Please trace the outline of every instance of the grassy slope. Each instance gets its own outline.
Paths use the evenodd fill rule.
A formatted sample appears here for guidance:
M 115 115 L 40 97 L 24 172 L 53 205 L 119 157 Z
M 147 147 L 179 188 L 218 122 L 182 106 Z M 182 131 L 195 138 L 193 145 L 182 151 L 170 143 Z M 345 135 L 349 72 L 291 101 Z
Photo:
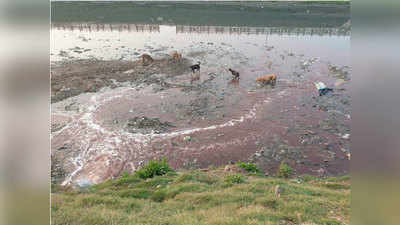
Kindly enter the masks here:
M 270 177 L 244 175 L 244 183 L 226 183 L 226 177 L 229 173 L 220 168 L 206 172 L 194 171 L 188 171 L 177 174 L 169 174 L 145 180 L 131 176 L 117 179 L 94 186 L 89 190 L 84 192 L 79 192 L 54 186 L 52 192 L 51 209 L 53 225 L 65 224 L 74 225 L 128 224 L 175 225 L 192 225 L 266 224 L 349 224 L 350 202 L 350 186 L 349 177 L 320 179 L 309 177 L 305 177 L 301 179 L 282 179 Z M 280 185 L 283 191 L 279 198 L 275 197 L 274 190 L 276 185 Z

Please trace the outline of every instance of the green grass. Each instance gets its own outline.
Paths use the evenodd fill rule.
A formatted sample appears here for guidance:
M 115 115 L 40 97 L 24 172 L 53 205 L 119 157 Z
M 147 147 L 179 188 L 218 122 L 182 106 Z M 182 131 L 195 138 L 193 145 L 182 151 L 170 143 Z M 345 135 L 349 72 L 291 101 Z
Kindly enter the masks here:
M 61 188 L 53 185 L 51 202 L 52 224 L 57 225 L 66 225 L 137 224 L 165 225 L 169 224 L 178 225 L 257 224 L 299 224 L 303 223 L 326 224 L 349 224 L 350 204 L 350 184 L 349 177 L 319 178 L 309 176 L 293 179 L 286 179 L 238 174 L 223 171 L 223 169 L 215 169 L 207 172 L 193 171 L 187 171 L 179 173 L 169 173 L 144 180 L 132 175 L 128 175 L 93 186 L 88 191 L 79 192 L 70 188 Z M 274 195 L 275 185 L 280 185 L 282 191 L 279 198 Z
M 294 171 L 293 172 L 293 168 L 292 168 L 284 162 L 281 162 L 279 169 L 277 173 L 277 176 L 281 178 L 288 178 L 292 175 Z
M 259 173 L 260 171 L 254 163 L 248 163 L 242 162 L 238 162 L 237 164 L 239 168 L 241 168 L 250 173 Z
M 166 174 L 170 172 L 174 172 L 169 166 L 166 159 L 161 159 L 163 160 L 150 160 L 149 163 L 139 170 L 135 171 L 135 176 L 144 179 L 151 178 L 155 176 L 160 176 Z M 129 174 L 124 173 L 123 176 L 125 178 L 129 178 Z

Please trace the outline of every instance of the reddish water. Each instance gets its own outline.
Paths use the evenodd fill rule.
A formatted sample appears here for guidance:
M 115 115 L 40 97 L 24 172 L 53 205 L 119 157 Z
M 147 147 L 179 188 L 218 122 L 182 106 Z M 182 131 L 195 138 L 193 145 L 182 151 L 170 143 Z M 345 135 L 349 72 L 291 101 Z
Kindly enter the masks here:
M 118 176 L 123 170 L 130 171 L 135 170 L 148 160 L 154 158 L 166 157 L 174 168 L 187 167 L 207 167 L 211 165 L 223 165 L 233 161 L 253 161 L 265 171 L 273 172 L 283 159 L 296 169 L 296 173 L 327 174 L 340 174 L 348 172 L 349 162 L 346 156 L 350 140 L 342 138 L 338 132 L 328 132 L 319 126 L 320 122 L 327 118 L 328 113 L 313 107 L 313 98 L 319 95 L 312 82 L 321 81 L 332 87 L 337 78 L 329 75 L 328 64 L 343 66 L 348 64 L 348 37 L 320 37 L 264 36 L 250 35 L 243 37 L 216 34 L 212 35 L 174 34 L 169 27 L 165 27 L 165 34 L 170 37 L 162 40 L 157 34 L 141 33 L 136 35 L 154 37 L 151 42 L 157 47 L 166 45 L 169 39 L 174 39 L 166 46 L 175 45 L 173 49 L 182 49 L 184 56 L 203 63 L 198 81 L 189 73 L 167 81 L 178 84 L 200 86 L 200 90 L 185 91 L 181 88 L 172 88 L 157 92 L 152 91 L 155 86 L 148 86 L 138 90 L 130 87 L 122 87 L 111 90 L 105 89 L 98 93 L 84 94 L 52 105 L 53 121 L 68 121 L 66 126 L 52 135 L 52 151 L 59 151 L 60 147 L 67 145 L 69 150 L 64 153 L 66 170 L 70 173 L 64 184 L 84 179 L 96 182 Z M 175 126 L 169 132 L 160 134 L 133 134 L 126 131 L 125 126 L 127 120 L 136 116 L 144 116 L 170 122 Z M 67 39 L 75 44 L 80 44 L 78 34 L 59 31 L 54 34 L 56 41 L 53 50 L 68 49 Z M 273 88 L 269 86 L 261 87 L 255 83 L 255 78 L 274 72 L 278 77 L 277 85 Z M 90 47 L 95 49 L 103 34 L 78 33 L 94 40 Z M 76 101 L 80 108 L 79 112 L 66 112 L 64 106 Z M 350 127 L 350 117 L 344 114 L 337 119 L 344 127 Z M 240 81 L 232 81 L 228 66 L 240 72 Z M 312 57 L 321 58 L 310 65 L 307 71 L 302 69 L 301 65 Z M 147 41 L 130 42 L 126 39 L 125 46 L 132 48 L 137 44 L 148 45 Z M 347 81 L 338 95 L 348 95 L 348 82 Z M 107 38 L 117 38 L 124 41 L 124 36 L 108 34 Z M 118 51 L 110 51 L 111 55 L 118 55 Z M 102 54 L 100 50 L 93 49 L 96 54 Z M 190 142 L 183 139 L 190 135 Z

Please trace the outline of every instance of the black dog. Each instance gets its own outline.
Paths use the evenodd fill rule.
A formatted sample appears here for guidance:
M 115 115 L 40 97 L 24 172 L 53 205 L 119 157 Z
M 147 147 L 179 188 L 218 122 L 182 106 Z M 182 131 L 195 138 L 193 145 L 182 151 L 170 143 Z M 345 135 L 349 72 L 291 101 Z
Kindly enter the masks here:
M 319 89 L 319 96 L 321 96 L 325 95 L 329 92 L 333 92 L 333 89 L 331 88 L 322 88 L 324 89 Z
M 189 67 L 191 68 L 193 73 L 197 70 L 200 71 L 200 62 L 197 62 L 199 63 L 191 66 Z
M 230 68 L 228 70 L 231 72 L 235 79 L 239 79 L 240 74 L 238 73 L 240 72 L 235 71 Z

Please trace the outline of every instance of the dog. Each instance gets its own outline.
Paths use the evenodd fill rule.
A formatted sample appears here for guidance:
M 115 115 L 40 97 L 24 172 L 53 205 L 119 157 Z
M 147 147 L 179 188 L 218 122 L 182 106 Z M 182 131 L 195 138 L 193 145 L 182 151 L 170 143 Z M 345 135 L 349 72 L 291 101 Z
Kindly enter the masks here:
M 234 79 L 239 79 L 240 74 L 238 73 L 240 72 L 235 71 L 230 68 L 228 70 L 231 72 L 234 77 Z
M 146 54 L 142 54 L 141 56 L 142 60 L 142 64 L 144 65 L 148 65 L 148 63 L 152 63 L 154 61 L 152 57 L 150 55 Z
M 272 84 L 270 85 L 275 86 L 277 77 L 275 74 L 271 74 L 261 77 L 258 78 L 257 77 L 256 82 L 258 82 L 264 85 L 268 84 Z
M 179 53 L 175 51 L 171 53 L 171 57 L 172 56 L 174 60 L 178 60 L 182 58 L 182 54 Z
M 193 73 L 195 73 L 196 70 L 200 72 L 200 62 L 197 62 L 199 63 L 191 66 L 190 67 Z

